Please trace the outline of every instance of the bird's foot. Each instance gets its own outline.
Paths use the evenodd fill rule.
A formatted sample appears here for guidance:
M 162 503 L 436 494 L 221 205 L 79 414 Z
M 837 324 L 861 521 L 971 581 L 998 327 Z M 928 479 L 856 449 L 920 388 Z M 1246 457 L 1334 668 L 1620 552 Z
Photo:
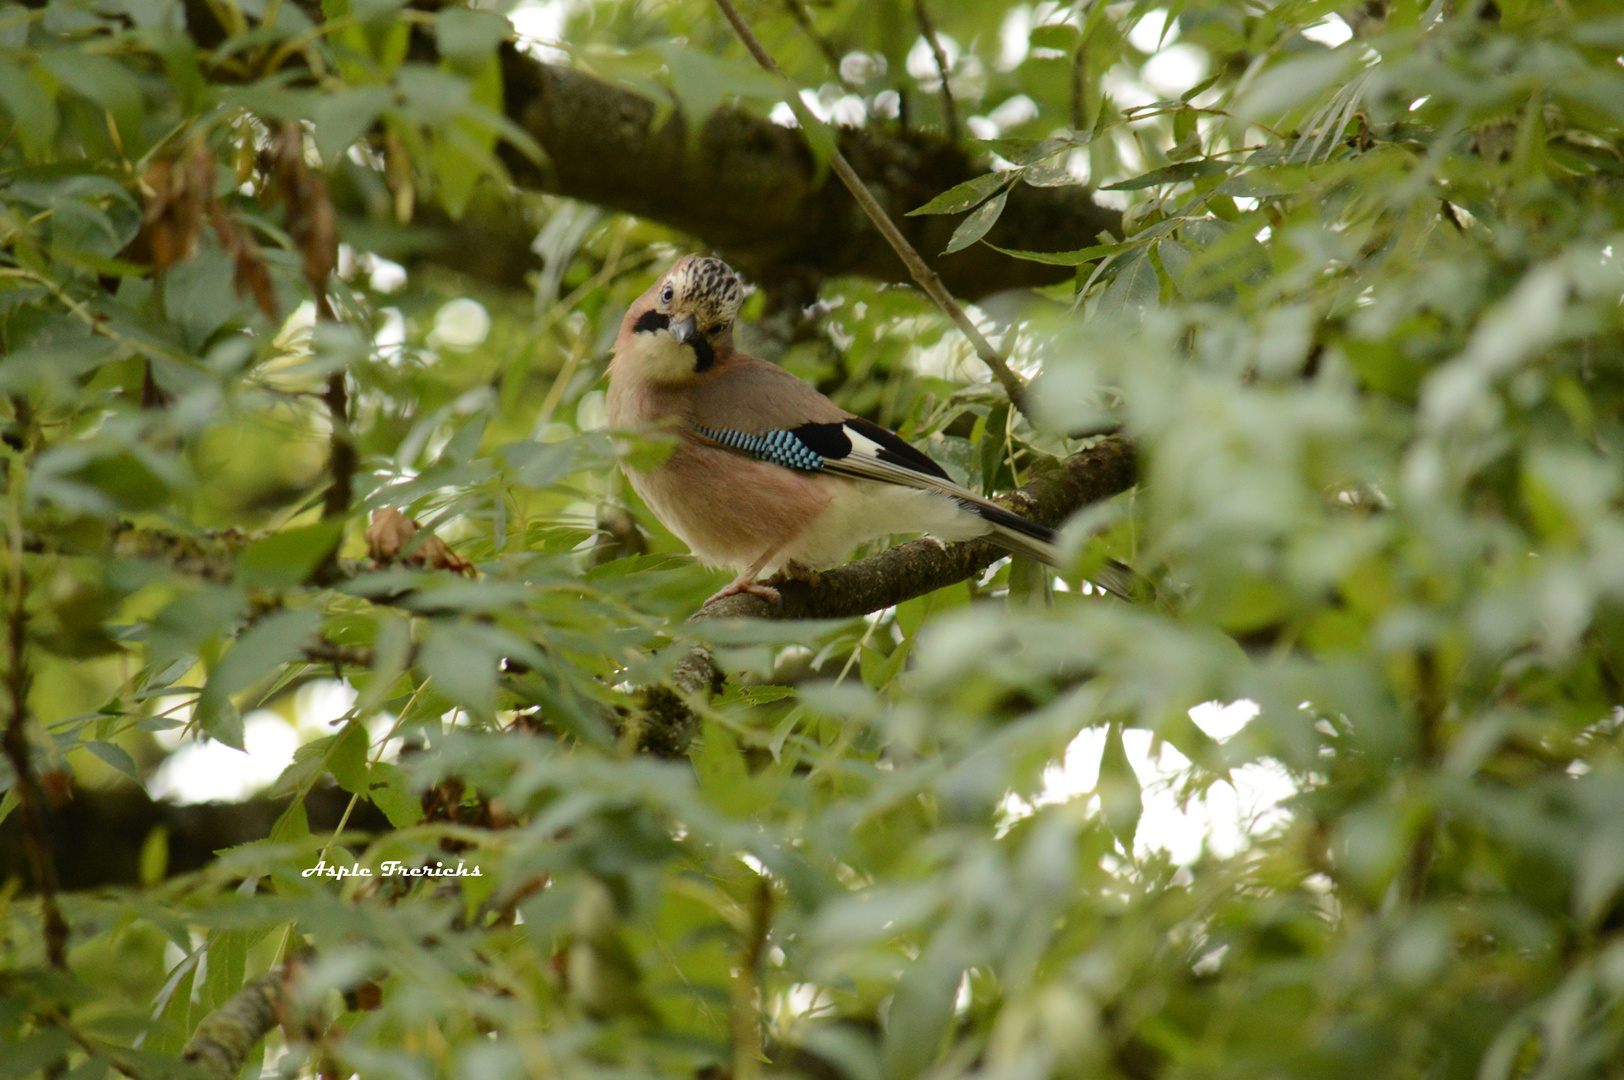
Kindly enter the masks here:
M 776 604 L 782 601 L 778 590 L 767 584 L 745 580 L 736 580 L 709 597 L 702 606 L 706 606 L 728 597 L 743 594 L 755 595 Z
M 796 562 L 789 562 L 770 580 L 777 581 L 798 581 L 814 588 L 818 586 L 821 576 L 819 572 Z

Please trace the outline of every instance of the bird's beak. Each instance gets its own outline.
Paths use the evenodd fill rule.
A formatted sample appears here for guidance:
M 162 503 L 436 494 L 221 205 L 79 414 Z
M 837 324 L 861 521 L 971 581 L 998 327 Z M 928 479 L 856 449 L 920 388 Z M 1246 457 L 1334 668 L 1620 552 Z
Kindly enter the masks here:
M 678 320 L 672 321 L 668 327 L 673 338 L 679 345 L 685 343 L 696 335 L 696 324 L 694 319 L 691 315 Z

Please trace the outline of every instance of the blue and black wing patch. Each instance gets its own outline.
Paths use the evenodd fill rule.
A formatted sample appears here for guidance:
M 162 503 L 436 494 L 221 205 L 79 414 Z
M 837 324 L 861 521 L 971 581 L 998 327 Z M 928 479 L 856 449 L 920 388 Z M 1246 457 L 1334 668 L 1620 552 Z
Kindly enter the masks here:
M 877 462 L 914 474 L 951 483 L 949 476 L 935 461 L 890 431 L 861 418 L 851 418 L 842 422 L 808 423 L 795 428 L 751 433 L 694 425 L 700 435 L 725 447 L 773 464 L 804 471 L 828 470 L 846 472 L 860 461 Z
M 800 432 L 809 427 L 838 427 L 838 425 L 808 425 L 792 430 L 778 430 L 756 433 L 747 433 L 723 429 L 714 429 L 695 424 L 695 429 L 706 438 L 718 444 L 762 461 L 788 468 L 805 471 L 817 471 L 824 467 L 825 457 L 800 437 Z

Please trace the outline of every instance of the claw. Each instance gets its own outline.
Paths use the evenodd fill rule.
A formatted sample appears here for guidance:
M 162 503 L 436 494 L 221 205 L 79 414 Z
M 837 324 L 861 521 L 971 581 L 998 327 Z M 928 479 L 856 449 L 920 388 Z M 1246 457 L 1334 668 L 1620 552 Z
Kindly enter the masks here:
M 818 585 L 820 577 L 819 572 L 795 562 L 789 562 L 783 568 L 773 580 L 786 581 L 798 581 L 813 587 Z
M 747 594 L 757 596 L 774 603 L 782 602 L 778 590 L 769 585 L 751 581 L 735 581 L 709 597 L 702 606 L 707 606 L 720 600 L 734 595 Z

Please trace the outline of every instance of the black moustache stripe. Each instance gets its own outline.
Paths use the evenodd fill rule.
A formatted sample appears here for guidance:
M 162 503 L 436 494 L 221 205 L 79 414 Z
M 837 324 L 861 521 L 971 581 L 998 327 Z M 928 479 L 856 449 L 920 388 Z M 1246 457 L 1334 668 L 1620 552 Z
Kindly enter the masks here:
M 641 315 L 634 325 L 634 333 L 650 333 L 669 328 L 669 316 L 654 310 L 649 310 Z

